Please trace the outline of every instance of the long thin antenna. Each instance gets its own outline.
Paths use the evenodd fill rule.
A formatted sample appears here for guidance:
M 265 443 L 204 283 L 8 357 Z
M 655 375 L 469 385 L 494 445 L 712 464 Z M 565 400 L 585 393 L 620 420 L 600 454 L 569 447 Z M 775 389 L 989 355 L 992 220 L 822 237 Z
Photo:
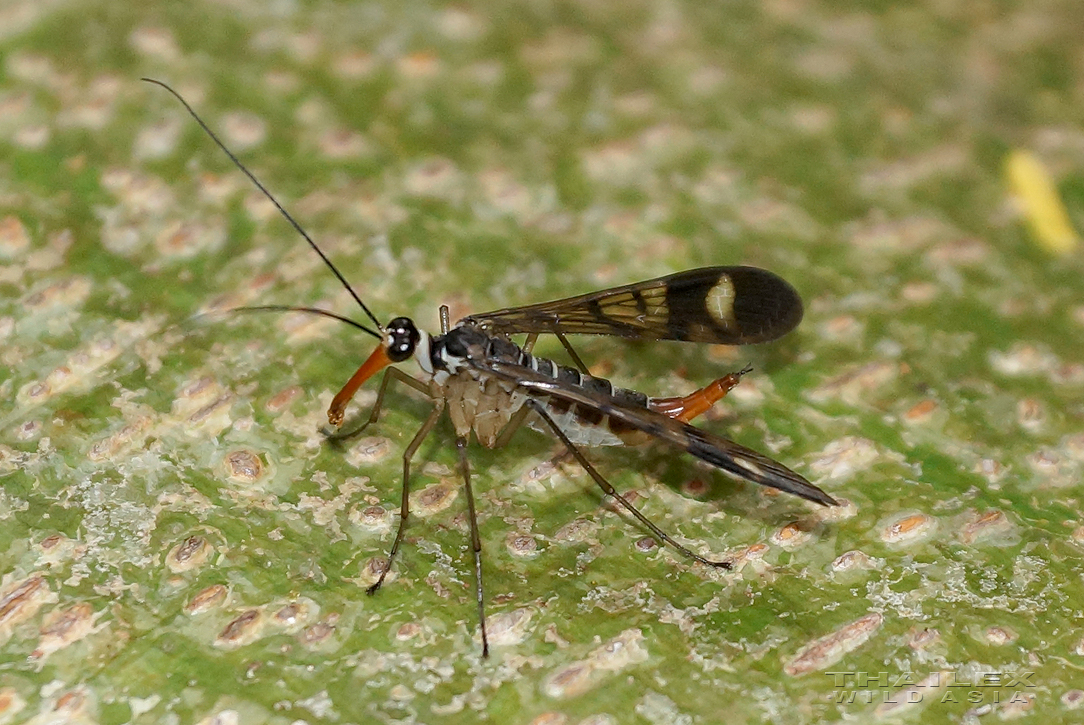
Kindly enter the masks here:
M 204 314 L 213 314 L 267 312 L 295 312 L 321 316 L 342 322 L 377 338 L 382 340 L 382 335 L 366 326 L 352 319 L 327 310 L 316 308 L 280 305 L 262 305 L 258 306 L 243 306 L 217 312 L 203 313 Z
M 302 227 L 268 190 L 227 147 L 180 94 L 164 82 L 144 77 L 140 80 L 163 87 L 178 100 L 204 131 L 229 158 L 272 203 L 283 216 L 307 242 L 320 257 L 379 330 L 383 330 L 382 326 L 374 315 L 361 299 L 338 269 Z M 361 327 L 372 334 L 372 330 Z

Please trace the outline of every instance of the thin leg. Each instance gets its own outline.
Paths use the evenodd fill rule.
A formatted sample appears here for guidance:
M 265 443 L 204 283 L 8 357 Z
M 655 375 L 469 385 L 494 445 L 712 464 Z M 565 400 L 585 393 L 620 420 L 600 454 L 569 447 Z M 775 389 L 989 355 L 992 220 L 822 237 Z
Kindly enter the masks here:
M 409 484 L 410 462 L 414 454 L 437 423 L 444 408 L 444 400 L 438 400 L 434 409 L 405 450 L 403 456 L 403 479 L 400 518 L 396 536 L 389 551 L 386 564 L 377 581 L 366 590 L 369 595 L 373 594 L 379 589 L 391 568 L 393 560 L 403 539 L 409 516 Z
M 494 443 L 493 448 L 500 448 L 506 445 L 514 434 L 523 424 L 530 409 L 525 406 L 523 406 L 513 415 Z M 539 335 L 538 333 L 529 333 L 520 349 L 530 355 Z
M 523 406 L 513 415 L 494 443 L 493 448 L 500 448 L 506 445 L 517 430 L 521 427 L 530 411 L 527 406 Z M 582 373 L 589 374 L 588 370 L 562 333 L 554 332 L 555 336 L 558 338 Z M 538 333 L 530 333 L 520 348 L 525 352 L 530 354 L 538 338 Z
M 731 568 L 730 562 L 709 560 L 689 550 L 660 529 L 616 491 L 613 487 L 587 460 L 546 411 L 544 405 L 538 401 L 533 399 L 526 402 L 549 426 L 578 462 L 608 496 L 613 497 L 624 508 L 646 526 L 656 538 L 668 544 L 686 556 L 701 563 L 715 567 L 727 569 Z
M 581 359 L 572 347 L 563 333 L 557 332 L 552 333 L 555 335 L 567 352 L 581 373 L 588 375 L 590 374 L 586 365 Z
M 475 501 L 470 480 L 470 467 L 466 451 L 468 441 L 466 437 L 461 436 L 455 441 L 459 456 L 459 461 L 463 476 L 468 506 L 471 541 L 474 558 L 477 606 L 483 650 L 483 657 L 488 657 L 488 641 L 485 616 L 481 554 L 481 541 L 477 521 Z
M 396 367 L 388 367 L 385 372 L 368 420 L 358 428 L 348 432 L 337 431 L 327 435 L 328 440 L 337 442 L 347 440 L 360 434 L 377 420 L 381 410 L 386 391 L 392 379 L 404 383 L 431 398 L 429 387 Z
M 501 432 L 494 443 L 493 448 L 500 448 L 505 446 L 518 429 L 521 427 L 530 411 L 526 404 L 514 413 L 505 427 Z
M 537 333 L 529 333 L 520 349 L 529 354 L 533 351 L 533 348 L 538 338 L 539 334 Z

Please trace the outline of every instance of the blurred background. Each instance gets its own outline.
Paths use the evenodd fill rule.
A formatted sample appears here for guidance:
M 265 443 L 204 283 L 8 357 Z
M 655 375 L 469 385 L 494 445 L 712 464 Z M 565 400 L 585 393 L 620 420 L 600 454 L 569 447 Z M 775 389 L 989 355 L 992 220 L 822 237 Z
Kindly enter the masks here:
M 1078 237 L 1084 193 L 1084 18 L 1075 2 L 401 2 L 272 2 L 132 3 L 4 0 L 0 19 L 0 721 L 116 723 L 478 722 L 590 725 L 737 722 L 813 723 L 920 713 L 923 722 L 979 722 L 1024 717 L 1070 722 L 1083 702 L 1081 467 L 1084 463 L 1084 285 Z M 658 525 L 698 552 L 735 559 L 734 572 L 711 572 L 657 546 L 642 528 L 607 506 L 582 470 L 554 462 L 555 442 L 525 429 L 504 450 L 471 449 L 482 534 L 492 657 L 481 659 L 466 519 L 450 425 L 440 425 L 415 456 L 414 518 L 391 578 L 374 598 L 363 594 L 395 534 L 403 451 L 431 405 L 406 387 L 390 390 L 383 419 L 361 439 L 335 447 L 322 436 L 326 407 L 374 342 L 333 321 L 299 315 L 229 315 L 230 307 L 261 304 L 318 306 L 362 318 L 332 274 L 166 92 L 139 77 L 171 83 L 310 232 L 382 321 L 404 314 L 434 332 L 441 303 L 457 318 L 719 263 L 764 266 L 792 282 L 807 302 L 804 324 L 781 342 L 745 349 L 593 338 L 572 341 L 594 373 L 654 395 L 680 395 L 750 363 L 755 369 L 702 425 L 786 463 L 847 504 L 831 511 L 734 481 L 662 446 L 587 451 L 592 461 Z M 376 397 L 373 382 L 351 410 L 360 419 Z M 567 360 L 552 339 L 540 351 Z

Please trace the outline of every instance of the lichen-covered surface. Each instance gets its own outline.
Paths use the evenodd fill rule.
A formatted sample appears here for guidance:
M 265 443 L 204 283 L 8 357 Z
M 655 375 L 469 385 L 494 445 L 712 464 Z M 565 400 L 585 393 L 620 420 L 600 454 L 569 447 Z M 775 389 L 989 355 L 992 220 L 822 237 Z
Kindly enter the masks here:
M 1084 18 L 1075 2 L 775 2 L 143 3 L 7 0 L 0 14 L 0 722 L 287 723 L 811 723 L 904 716 L 928 722 L 1070 721 L 1084 716 L 1084 525 L 1080 514 L 1084 460 L 1084 277 L 1073 231 L 1084 199 Z M 790 278 L 808 302 L 805 323 L 783 342 L 754 349 L 576 340 L 597 373 L 652 393 L 678 394 L 749 363 L 756 369 L 704 425 L 780 458 L 847 504 L 831 511 L 739 484 L 665 449 L 591 451 L 592 460 L 657 523 L 696 551 L 734 558 L 733 573 L 710 571 L 658 546 L 609 506 L 575 465 L 553 464 L 554 442 L 527 430 L 502 451 L 474 450 L 493 656 L 480 658 L 465 510 L 447 424 L 417 452 L 413 524 L 391 578 L 374 598 L 364 594 L 395 532 L 402 452 L 429 406 L 404 387 L 389 392 L 387 414 L 364 439 L 336 448 L 321 436 L 324 409 L 373 341 L 331 321 L 296 315 L 192 315 L 254 304 L 318 305 L 359 315 L 323 265 L 163 90 L 137 81 L 144 74 L 173 83 L 306 226 L 382 319 L 406 313 L 433 330 L 441 302 L 461 314 L 582 292 L 701 265 L 749 263 Z M 1010 202 L 1006 159 L 1023 159 L 1011 172 L 1069 217 L 1026 225 Z M 352 412 L 359 417 L 376 396 L 371 385 Z

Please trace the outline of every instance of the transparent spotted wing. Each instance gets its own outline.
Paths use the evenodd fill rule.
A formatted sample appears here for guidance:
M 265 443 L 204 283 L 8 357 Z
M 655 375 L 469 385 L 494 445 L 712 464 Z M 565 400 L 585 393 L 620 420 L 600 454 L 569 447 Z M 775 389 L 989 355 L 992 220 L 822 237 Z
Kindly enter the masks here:
M 801 299 L 791 285 L 776 275 L 758 268 L 743 266 L 721 266 L 695 269 L 637 283 L 554 301 L 472 315 L 461 322 L 475 325 L 492 334 L 542 333 L 607 335 L 646 340 L 673 340 L 738 345 L 771 341 L 787 333 L 799 323 L 803 314 Z

